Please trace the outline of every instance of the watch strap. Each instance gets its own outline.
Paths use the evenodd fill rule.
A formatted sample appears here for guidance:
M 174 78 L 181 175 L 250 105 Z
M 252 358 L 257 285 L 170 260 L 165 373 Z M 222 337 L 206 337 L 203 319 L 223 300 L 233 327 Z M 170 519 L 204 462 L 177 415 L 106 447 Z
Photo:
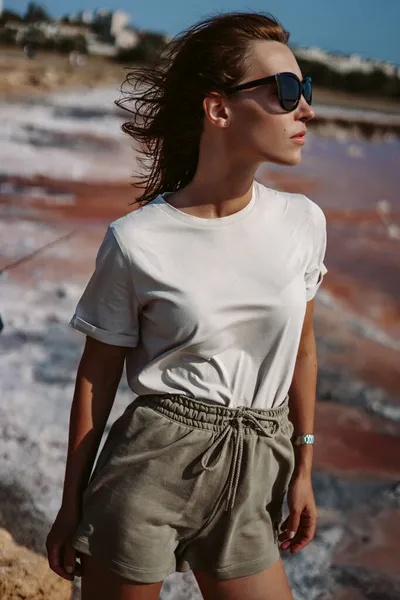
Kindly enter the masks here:
M 295 446 L 306 444 L 311 445 L 309 444 L 314 444 L 315 439 L 313 434 L 303 434 L 301 435 L 294 435 L 292 438 L 292 444 Z

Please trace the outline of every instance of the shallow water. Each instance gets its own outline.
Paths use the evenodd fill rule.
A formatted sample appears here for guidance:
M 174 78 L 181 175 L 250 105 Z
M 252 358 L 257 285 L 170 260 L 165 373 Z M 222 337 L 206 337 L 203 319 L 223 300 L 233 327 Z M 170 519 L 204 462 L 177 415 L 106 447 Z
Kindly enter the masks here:
M 308 177 L 314 182 L 313 200 L 325 208 L 341 208 L 346 209 L 375 208 L 377 201 L 386 199 L 392 204 L 393 210 L 400 211 L 400 139 L 390 136 L 385 139 L 367 140 L 338 139 L 310 132 L 303 147 L 301 164 L 294 167 L 282 167 L 268 164 L 265 168 L 282 172 L 286 172 L 292 176 L 296 175 Z

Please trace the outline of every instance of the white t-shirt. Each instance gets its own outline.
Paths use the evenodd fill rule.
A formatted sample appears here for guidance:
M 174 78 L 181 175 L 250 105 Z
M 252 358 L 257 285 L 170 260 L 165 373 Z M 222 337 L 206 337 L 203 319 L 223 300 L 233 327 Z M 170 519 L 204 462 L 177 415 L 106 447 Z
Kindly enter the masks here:
M 231 407 L 243 405 L 258 408 L 278 407 L 283 401 L 291 385 L 307 301 L 313 298 L 327 270 L 323 262 L 326 248 L 326 220 L 322 209 L 305 195 L 276 191 L 254 181 L 251 200 L 243 209 L 227 217 L 208 219 L 187 214 L 167 203 L 168 193 L 164 193 L 145 205 L 110 224 L 97 255 L 95 270 L 78 304 L 69 325 L 105 343 L 129 347 L 126 362 L 128 385 L 137 394 L 168 393 L 181 394 Z

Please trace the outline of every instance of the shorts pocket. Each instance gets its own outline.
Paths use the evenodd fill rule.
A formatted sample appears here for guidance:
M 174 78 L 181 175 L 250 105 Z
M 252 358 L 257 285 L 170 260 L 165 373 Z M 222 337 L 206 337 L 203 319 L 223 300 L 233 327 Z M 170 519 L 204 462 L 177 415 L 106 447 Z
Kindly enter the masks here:
M 294 428 L 293 424 L 288 420 L 276 439 L 275 452 L 275 456 L 279 463 L 279 469 L 276 481 L 276 487 L 274 490 L 272 499 L 267 507 L 273 526 L 275 543 L 277 543 L 283 516 L 283 507 L 285 498 L 295 466 L 295 454 L 291 438 Z
M 280 534 L 280 526 L 282 522 L 283 512 L 283 507 L 284 499 L 286 491 L 280 494 L 277 504 L 277 511 L 276 511 L 272 521 L 273 527 L 274 537 L 275 543 L 279 543 L 278 537 Z

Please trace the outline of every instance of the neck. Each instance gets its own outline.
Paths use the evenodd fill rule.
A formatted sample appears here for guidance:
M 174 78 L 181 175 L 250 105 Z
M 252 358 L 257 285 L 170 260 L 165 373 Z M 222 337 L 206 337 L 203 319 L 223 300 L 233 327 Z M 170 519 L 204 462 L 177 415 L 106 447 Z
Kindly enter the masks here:
M 235 156 L 224 147 L 224 140 L 220 139 L 207 143 L 202 140 L 200 147 L 199 158 L 195 175 L 189 184 L 175 195 L 174 205 L 178 208 L 186 208 L 195 209 L 197 215 L 207 218 L 219 218 L 228 216 L 242 209 L 250 202 L 252 194 L 252 186 L 256 169 L 260 166 L 253 161 L 246 162 L 243 157 Z

